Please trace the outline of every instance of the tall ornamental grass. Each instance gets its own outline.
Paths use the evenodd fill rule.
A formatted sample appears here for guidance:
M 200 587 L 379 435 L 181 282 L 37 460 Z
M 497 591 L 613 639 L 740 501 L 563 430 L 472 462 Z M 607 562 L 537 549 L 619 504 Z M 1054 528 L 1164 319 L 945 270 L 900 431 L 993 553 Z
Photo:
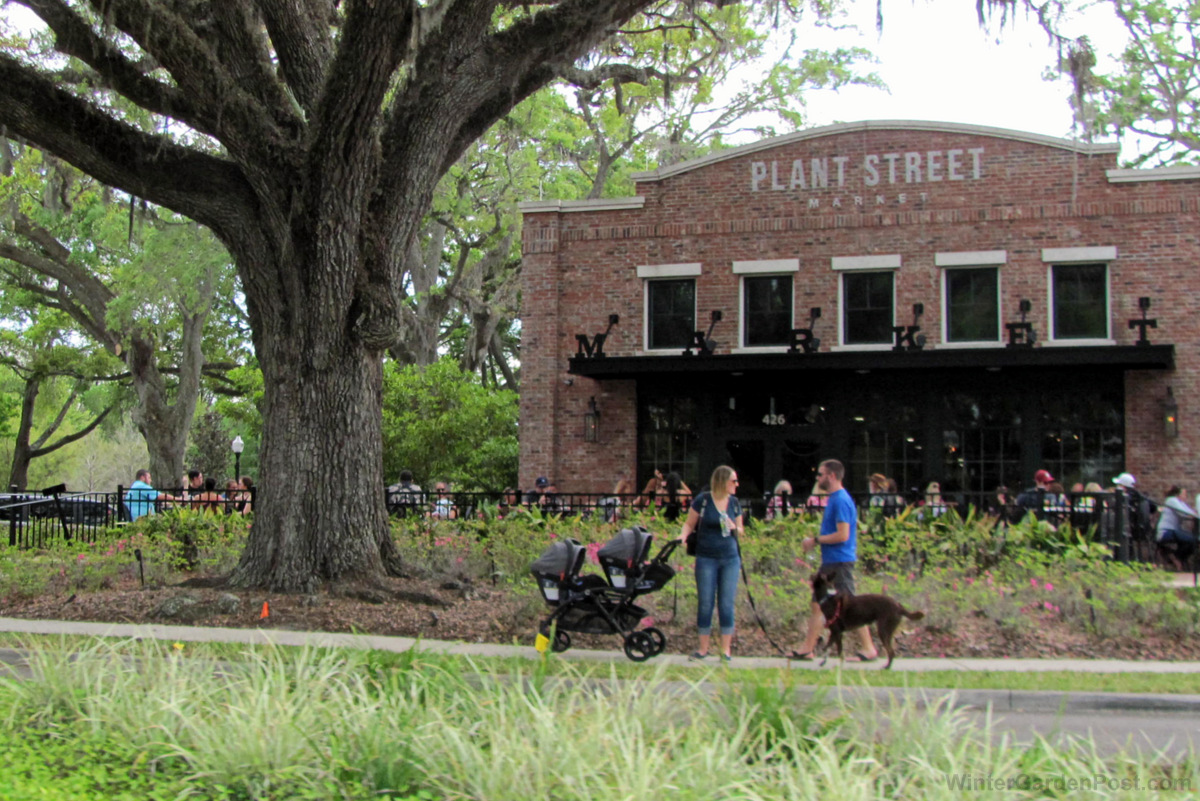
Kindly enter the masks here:
M 943 704 L 924 710 L 909 702 L 840 706 L 802 701 L 782 673 L 780 685 L 667 682 L 661 675 L 636 682 L 529 673 L 498 677 L 453 669 L 447 661 L 414 653 L 402 665 L 384 667 L 367 651 L 305 651 L 286 659 L 278 649 L 254 649 L 237 665 L 189 659 L 183 650 L 165 658 L 149 644 L 96 645 L 71 658 L 51 651 L 32 655 L 33 679 L 0 685 L 0 711 L 8 730 L 65 743 L 110 741 L 132 756 L 126 770 L 142 776 L 156 771 L 186 799 L 439 799 L 592 801 L 596 799 L 946 799 L 963 797 L 962 781 L 1037 779 L 1042 783 L 1104 776 L 1119 784 L 1061 793 L 1013 789 L 971 791 L 978 798 L 1137 798 L 1120 790 L 1121 779 L 1197 784 L 1195 755 L 1172 764 L 1162 754 L 1103 756 L 1085 742 L 1017 744 Z

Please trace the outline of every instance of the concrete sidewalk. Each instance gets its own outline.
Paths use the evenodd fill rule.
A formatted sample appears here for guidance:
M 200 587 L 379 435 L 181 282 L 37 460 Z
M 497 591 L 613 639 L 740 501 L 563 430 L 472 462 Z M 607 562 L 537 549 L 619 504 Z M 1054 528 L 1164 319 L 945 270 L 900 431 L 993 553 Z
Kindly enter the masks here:
M 162 625 L 120 624 L 0 618 L 0 631 L 48 635 L 71 635 L 153 639 L 172 642 L 210 642 L 358 648 L 398 652 L 411 650 L 467 656 L 536 659 L 540 657 L 532 646 L 418 640 L 411 638 L 263 629 L 212 628 Z M 1044 691 L 903 689 L 902 688 L 854 688 L 832 689 L 834 697 L 872 696 L 881 700 L 900 692 L 916 694 L 925 704 L 952 694 L 955 705 L 979 708 L 1050 712 L 1125 711 L 1200 714 L 1200 695 L 1136 694 Z M 916 659 L 900 657 L 895 661 L 891 672 L 952 671 L 1118 673 L 1192 673 L 1200 671 L 1200 662 L 1165 662 L 1109 660 L 1020 659 Z M 797 671 L 837 669 L 837 661 L 790 662 L 780 657 L 736 657 L 728 666 L 713 658 L 693 663 L 681 654 L 665 654 L 644 663 L 648 666 L 662 663 L 691 667 L 699 672 L 722 669 L 769 668 Z M 557 656 L 563 660 L 627 663 L 615 637 L 613 650 L 599 651 L 571 649 Z M 844 664 L 847 671 L 880 670 L 885 661 Z

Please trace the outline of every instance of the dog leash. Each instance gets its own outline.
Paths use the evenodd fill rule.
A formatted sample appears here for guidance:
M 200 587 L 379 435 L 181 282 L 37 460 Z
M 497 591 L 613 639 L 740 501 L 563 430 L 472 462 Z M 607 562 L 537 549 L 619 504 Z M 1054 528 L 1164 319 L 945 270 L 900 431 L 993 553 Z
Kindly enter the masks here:
M 767 640 L 783 657 L 788 658 L 788 654 L 770 635 L 767 630 L 764 622 L 757 609 L 756 603 L 750 590 L 747 573 L 744 562 L 742 558 L 739 539 L 734 535 L 735 544 L 738 552 L 740 568 L 748 600 L 757 622 Z

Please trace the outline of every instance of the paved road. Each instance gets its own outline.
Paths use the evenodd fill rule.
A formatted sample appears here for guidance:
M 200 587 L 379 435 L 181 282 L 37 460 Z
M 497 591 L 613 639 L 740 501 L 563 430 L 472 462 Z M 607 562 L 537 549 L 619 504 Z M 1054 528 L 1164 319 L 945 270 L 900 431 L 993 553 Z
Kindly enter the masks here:
M 1034 712 L 1014 711 L 994 714 L 993 732 L 997 737 L 1007 733 L 1019 742 L 1030 743 L 1039 735 L 1059 745 L 1072 737 L 1089 739 L 1101 754 L 1111 755 L 1123 750 L 1138 751 L 1147 754 L 1161 753 L 1168 761 L 1179 761 L 1189 756 L 1193 758 L 1200 752 L 1200 719 L 1189 713 L 1158 713 L 1127 710 L 1119 712 L 1101 711 L 1060 714 L 1041 711 Z M 987 713 L 978 709 L 967 712 L 978 725 L 984 725 Z

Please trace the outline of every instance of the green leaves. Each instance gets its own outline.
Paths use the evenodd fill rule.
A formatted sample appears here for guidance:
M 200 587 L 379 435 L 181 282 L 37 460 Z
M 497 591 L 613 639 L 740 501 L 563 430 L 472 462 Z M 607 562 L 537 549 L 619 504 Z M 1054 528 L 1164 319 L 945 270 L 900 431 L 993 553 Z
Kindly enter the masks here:
M 1131 161 L 1131 166 L 1156 166 L 1200 163 L 1200 0 L 1109 0 L 1113 11 L 1125 27 L 1130 40 L 1119 58 L 1119 68 L 1092 76 L 1089 87 L 1094 93 L 1090 101 L 1097 131 L 1113 130 L 1119 137 L 1133 134 L 1147 144 Z
M 497 490 L 516 483 L 518 450 L 517 435 L 517 394 L 511 391 L 486 389 L 474 376 L 459 369 L 452 358 L 445 357 L 436 363 L 424 368 L 413 366 L 401 368 L 392 363 L 385 365 L 383 406 L 384 472 L 387 481 L 394 482 L 402 469 L 412 470 L 419 484 L 428 490 L 436 480 L 450 480 L 463 490 Z

